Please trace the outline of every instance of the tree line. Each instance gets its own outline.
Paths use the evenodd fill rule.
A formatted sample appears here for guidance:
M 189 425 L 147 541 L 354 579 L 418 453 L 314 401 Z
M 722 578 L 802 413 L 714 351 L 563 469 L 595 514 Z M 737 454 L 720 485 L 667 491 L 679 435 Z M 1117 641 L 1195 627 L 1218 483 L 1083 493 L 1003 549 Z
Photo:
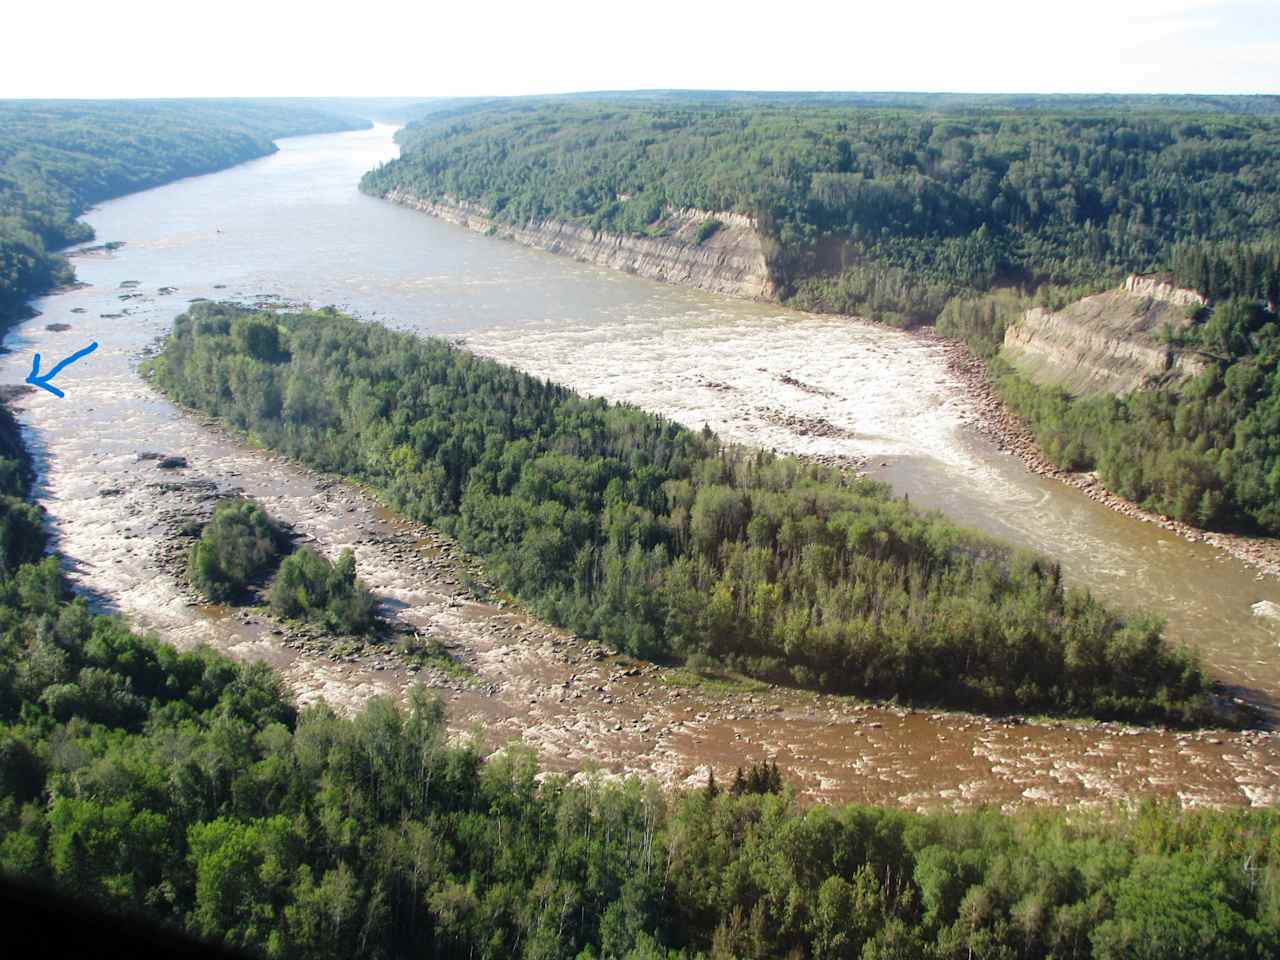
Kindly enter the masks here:
M 1063 581 L 1056 563 L 1003 545 L 892 498 L 884 485 L 759 451 L 724 445 L 708 429 L 699 433 L 631 407 L 589 398 L 454 348 L 443 340 L 415 338 L 327 311 L 280 315 L 200 302 L 179 319 L 151 371 L 155 383 L 177 401 L 223 418 L 269 447 L 369 485 L 406 515 L 449 531 L 484 562 L 489 575 L 543 617 L 640 656 L 718 662 L 760 677 L 827 689 L 961 705 L 1192 722 L 1207 716 L 1207 681 L 1194 655 L 1163 640 L 1160 622 L 1150 616 L 1117 614 Z

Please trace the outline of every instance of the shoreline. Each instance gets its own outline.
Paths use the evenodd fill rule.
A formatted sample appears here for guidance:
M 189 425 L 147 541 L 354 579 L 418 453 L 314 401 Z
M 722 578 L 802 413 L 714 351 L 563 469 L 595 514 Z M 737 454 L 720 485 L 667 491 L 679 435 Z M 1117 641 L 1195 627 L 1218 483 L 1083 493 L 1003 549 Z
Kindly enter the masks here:
M 904 329 L 854 315 L 797 310 L 774 298 L 765 299 L 782 308 L 816 316 L 843 318 L 858 323 L 902 332 L 941 348 L 946 368 L 956 379 L 973 407 L 973 428 L 996 446 L 999 452 L 1014 455 L 1030 473 L 1074 487 L 1095 502 L 1135 521 L 1154 524 L 1190 542 L 1207 544 L 1259 571 L 1256 580 L 1280 576 L 1280 538 L 1254 537 L 1208 530 L 1155 513 L 1107 489 L 1095 472 L 1077 473 L 1060 469 L 1045 458 L 1033 434 L 1006 405 L 994 385 L 989 366 L 962 341 L 943 336 L 932 327 Z M 814 462 L 860 473 L 870 458 L 801 457 Z M 475 230 L 471 225 L 440 214 L 427 204 L 410 204 L 386 195 L 384 201 L 418 211 L 436 219 Z M 567 250 L 530 243 L 511 235 L 518 243 L 582 262 Z M 658 282 L 697 289 L 699 285 L 664 276 L 651 278 Z M 732 299 L 760 302 L 760 298 L 751 298 L 719 291 Z
M 751 221 L 739 214 L 723 211 L 671 210 L 663 215 L 668 233 L 662 236 L 641 236 L 598 230 L 580 223 L 549 218 L 520 224 L 494 218 L 476 202 L 458 200 L 447 196 L 425 197 L 397 188 L 375 196 L 388 203 L 425 214 L 485 236 L 502 238 L 528 247 L 619 272 L 745 300 L 772 301 L 775 287 L 770 277 L 760 235 Z M 697 240 L 698 226 L 714 215 L 725 224 L 704 240 Z
M 449 537 L 389 510 L 370 489 L 345 477 L 324 473 L 275 451 L 246 447 L 244 435 L 216 418 L 179 406 L 186 421 L 234 450 L 235 463 L 193 461 L 182 475 L 237 485 L 246 461 L 268 463 L 316 488 L 323 503 L 295 491 L 276 503 L 277 517 L 286 518 L 328 555 L 343 544 L 355 547 L 363 575 L 379 594 L 407 603 L 395 619 L 435 640 L 471 675 L 465 679 L 428 663 L 416 671 L 382 643 L 356 650 L 331 649 L 305 629 L 283 638 L 272 633 L 281 627 L 255 608 L 232 609 L 224 622 L 252 636 L 214 645 L 233 656 L 261 655 L 261 642 L 280 646 L 280 671 L 303 703 L 320 697 L 351 708 L 378 690 L 399 698 L 416 679 L 424 681 L 449 701 L 455 736 L 481 723 L 503 738 L 521 740 L 535 748 L 549 769 L 578 776 L 598 765 L 611 776 L 650 776 L 667 788 L 698 788 L 712 768 L 718 780 L 731 775 L 743 752 L 775 757 L 794 779 L 805 803 L 864 802 L 914 809 L 933 805 L 963 810 L 989 802 L 1006 809 L 1052 806 L 1081 810 L 1156 793 L 1185 807 L 1249 805 L 1260 801 L 1231 776 L 1220 755 L 1246 755 L 1259 767 L 1271 763 L 1280 733 L 1258 728 L 1145 726 L 1071 716 L 998 715 L 826 693 L 733 678 L 726 687 L 687 668 L 663 666 L 625 655 L 537 619 L 521 603 L 476 598 L 461 583 L 466 556 Z M 921 768 L 945 755 L 954 773 L 921 779 Z M 161 575 L 174 576 L 163 544 L 148 553 Z M 326 513 L 351 519 L 337 530 L 315 526 Z M 184 501 L 200 498 L 200 489 L 189 481 L 176 495 Z M 1057 775 L 1039 779 L 1045 756 Z M 189 511 L 167 502 L 160 513 Z M 1275 795 L 1267 783 L 1261 802 Z
M 1005 403 L 994 383 L 989 364 L 980 358 L 964 342 L 945 337 L 931 328 L 910 331 L 915 336 L 942 348 L 947 369 L 962 386 L 976 415 L 971 425 L 979 434 L 993 443 L 999 451 L 1014 456 L 1032 473 L 1073 487 L 1095 502 L 1136 521 L 1153 524 L 1192 543 L 1206 543 L 1259 571 L 1257 581 L 1269 576 L 1280 578 L 1280 539 L 1248 536 L 1202 529 L 1146 509 L 1106 488 L 1096 472 L 1073 472 L 1057 467 L 1044 456 L 1034 435 L 1022 420 Z
M 319 478 L 286 457 L 250 446 L 224 425 L 181 408 L 173 423 L 140 433 L 118 457 L 92 465 L 77 455 L 73 434 L 54 432 L 49 462 L 63 465 L 59 495 L 69 556 L 92 557 L 80 585 L 116 597 L 122 611 L 177 643 L 209 642 L 232 656 L 275 664 L 302 703 L 321 699 L 354 706 L 373 695 L 400 696 L 413 679 L 425 679 L 450 702 L 455 736 L 479 725 L 492 732 L 494 744 L 519 739 L 536 748 L 547 766 L 570 775 L 598 768 L 618 776 L 636 774 L 672 786 L 702 786 L 708 766 L 724 781 L 746 755 L 776 757 L 808 802 L 869 802 L 911 809 L 922 806 L 1028 808 L 1042 804 L 1085 809 L 1154 794 L 1187 807 L 1274 804 L 1277 786 L 1268 771 L 1280 752 L 1280 733 L 1264 730 L 1146 728 L 1077 719 L 985 716 L 782 689 L 762 690 L 619 659 L 527 616 L 522 608 L 463 600 L 455 549 L 444 550 L 439 538 L 387 511 L 366 491 L 330 477 Z M 237 487 L 330 549 L 354 546 L 363 579 L 392 600 L 399 614 L 480 675 L 478 688 L 425 665 L 415 676 L 385 649 L 321 652 L 312 638 L 298 636 L 291 647 L 256 610 L 191 609 L 164 567 L 163 549 L 154 538 L 202 492 L 196 485 L 160 497 L 149 484 L 177 479 L 136 458 L 136 450 L 168 450 L 191 458 L 181 476 Z M 67 496 L 83 482 L 97 488 L 99 496 Z M 104 486 L 124 492 L 104 497 Z

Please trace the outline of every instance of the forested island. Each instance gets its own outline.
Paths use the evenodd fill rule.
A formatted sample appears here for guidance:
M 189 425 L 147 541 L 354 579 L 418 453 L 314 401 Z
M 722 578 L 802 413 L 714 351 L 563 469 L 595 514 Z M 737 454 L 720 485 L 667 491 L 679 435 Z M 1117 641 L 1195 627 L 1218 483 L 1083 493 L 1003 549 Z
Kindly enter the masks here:
M 278 616 L 312 622 L 342 636 L 368 633 L 376 626 L 375 601 L 369 590 L 356 579 L 354 553 L 349 549 L 342 551 L 335 564 L 309 547 L 294 548 L 290 537 L 256 502 L 235 496 L 219 503 L 188 554 L 187 579 L 208 601 L 232 601 L 244 595 L 251 584 L 271 579 L 267 597 L 271 611 Z
M 0 872 L 57 896 L 84 898 L 115 915 L 164 924 L 187 935 L 273 958 L 465 956 L 480 958 L 726 958 L 743 955 L 850 958 L 992 955 L 1035 958 L 1262 957 L 1280 951 L 1280 817 L 1275 810 L 1181 812 L 1155 805 L 1107 814 L 1029 812 L 1010 817 L 991 811 L 923 814 L 866 806 L 800 808 L 772 765 L 759 764 L 731 783 L 665 795 L 652 785 L 539 778 L 535 758 L 516 746 L 485 760 L 485 743 L 448 744 L 441 705 L 421 688 L 411 691 L 407 710 L 377 699 L 351 719 L 321 704 L 298 711 L 275 673 L 261 663 L 236 664 L 205 648 L 184 654 L 114 618 L 94 615 L 68 588 L 28 496 L 30 469 L 11 417 L 0 417 Z
M 547 619 L 637 655 L 719 662 L 756 676 L 825 689 L 989 709 L 1034 710 L 1172 722 L 1199 722 L 1210 716 L 1206 678 L 1191 652 L 1166 643 L 1157 619 L 1111 612 L 1085 593 L 1066 586 L 1055 563 L 1016 551 L 892 498 L 884 485 L 759 451 L 723 445 L 710 431 L 695 432 L 650 413 L 585 397 L 452 347 L 447 341 L 399 334 L 331 312 L 280 315 L 203 302 L 178 319 L 162 353 L 150 364 L 154 382 L 177 401 L 222 418 L 266 446 L 369 485 L 406 516 L 447 530 L 484 562 L 491 577 Z
M 322 704 L 299 709 L 266 665 L 236 663 L 202 647 L 185 653 L 112 617 L 97 616 L 70 590 L 31 496 L 32 469 L 12 416 L 0 408 L 0 870 L 5 876 L 264 957 L 686 958 L 1097 957 L 1265 957 L 1280 953 L 1280 818 L 1275 810 L 1183 811 L 1156 805 L 1104 811 L 921 813 L 863 806 L 801 807 L 778 765 L 761 756 L 732 780 L 664 794 L 652 783 L 546 775 L 524 749 L 449 739 L 441 704 L 419 687 L 402 707 L 380 698 L 349 718 Z M 163 390 L 306 462 L 362 481 L 402 512 L 451 530 L 511 590 L 542 614 L 646 656 L 718 661 L 786 682 L 946 703 L 1185 723 L 1210 717 L 1205 676 L 1192 655 L 1166 644 L 1154 619 L 1120 615 L 1066 585 L 1051 560 L 1017 552 L 893 499 L 882 485 L 725 443 L 643 412 L 590 399 L 458 350 L 324 312 L 287 315 L 203 303 L 178 322 L 153 375 Z M 340 629 L 369 610 L 351 564 L 291 547 L 261 505 L 234 498 L 220 504 L 186 559 L 189 578 L 211 600 L 261 585 L 276 612 Z M 62 279 L 46 250 L 77 235 L 72 220 L 104 168 L 90 156 L 66 178 L 0 173 L 7 205 L 6 227 L 15 285 L 34 292 Z M 1248 113 L 1226 98 L 1219 112 Z
M 402 130 L 403 156 L 364 177 L 366 192 L 465 204 L 502 224 L 566 222 L 620 237 L 671 237 L 674 211 L 704 211 L 695 246 L 715 232 L 725 212 L 749 218 L 760 238 L 771 287 L 783 302 L 808 310 L 848 313 L 905 326 L 932 324 L 994 362 L 995 379 L 1006 399 L 1030 424 L 1050 460 L 1067 469 L 1097 470 L 1109 488 L 1160 513 L 1210 528 L 1280 533 L 1276 304 L 1280 297 L 1280 123 L 1275 98 L 679 94 L 659 93 L 620 97 L 542 98 L 460 106 Z M 1156 386 L 1119 397 L 1074 397 L 1020 375 L 997 358 L 1007 328 L 1032 306 L 1055 307 L 1119 284 L 1127 274 L 1151 272 L 1199 293 L 1208 301 L 1183 326 L 1151 333 L 1172 351 L 1194 351 L 1207 368 L 1190 384 Z
M 91 227 L 76 218 L 95 203 L 188 176 L 207 173 L 272 153 L 275 138 L 367 127 L 365 119 L 296 102 L 198 100 L 145 101 L 0 101 L 0 325 L 5 325 L 26 300 L 74 279 L 69 261 L 55 253 L 59 248 L 93 239 Z

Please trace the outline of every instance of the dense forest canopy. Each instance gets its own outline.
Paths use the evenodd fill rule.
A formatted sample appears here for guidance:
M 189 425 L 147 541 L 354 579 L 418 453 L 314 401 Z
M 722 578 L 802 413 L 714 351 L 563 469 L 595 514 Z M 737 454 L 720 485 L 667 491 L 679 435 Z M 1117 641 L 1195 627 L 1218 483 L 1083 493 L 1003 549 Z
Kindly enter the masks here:
M 380 195 L 394 189 L 481 203 L 497 216 L 517 222 L 550 218 L 585 222 L 602 229 L 643 234 L 671 207 L 737 211 L 755 217 L 769 242 L 770 266 L 785 295 L 803 306 L 877 313 L 904 320 L 934 319 L 950 296 L 1006 284 L 1093 282 L 1163 265 L 1176 241 L 1246 241 L 1266 237 L 1280 225 L 1280 119 L 1261 101 L 1258 115 L 1149 109 L 985 108 L 938 110 L 876 108 L 814 102 L 623 99 L 506 101 L 428 118 L 402 131 L 403 156 L 366 175 L 363 188 Z
M 1029 421 L 1049 459 L 1066 469 L 1097 470 L 1109 488 L 1155 511 L 1206 527 L 1280 533 L 1280 386 L 1276 312 L 1280 294 L 1280 125 L 1275 98 L 1020 98 L 1016 96 L 656 93 L 489 103 L 430 117 L 402 132 L 403 157 L 365 175 L 364 190 L 382 194 L 396 189 L 481 203 L 495 216 L 516 221 L 557 217 L 625 233 L 665 230 L 662 213 L 674 207 L 737 211 L 756 217 L 782 298 L 802 308 L 848 312 L 905 324 L 932 322 L 989 358 L 996 356 L 1006 327 L 1032 304 L 1052 307 L 1114 284 L 1128 272 L 1158 271 L 1210 298 L 1185 331 L 1161 333 L 1171 349 L 1197 350 L 1211 368 L 1190 384 L 1114 398 L 1073 398 L 997 367 L 1003 396 Z
M 26 493 L 29 471 L 13 419 L 0 417 L 0 872 L 270 958 L 427 957 L 671 960 L 752 956 L 823 960 L 990 956 L 1015 958 L 1272 957 L 1280 950 L 1280 818 L 1274 810 L 1180 812 L 1155 805 L 1132 811 L 927 814 L 856 806 L 799 808 L 776 765 L 742 756 L 751 773 L 731 785 L 663 795 L 654 785 L 541 777 L 532 756 L 517 747 L 484 761 L 484 743 L 450 744 L 440 703 L 423 689 L 411 690 L 407 711 L 382 698 L 344 719 L 322 704 L 298 710 L 266 665 L 234 663 L 206 649 L 181 653 L 72 598 Z
M 587 101 L 663 103 L 723 106 L 866 107 L 902 109 L 947 113 L 992 110 L 1057 111 L 1118 111 L 1235 114 L 1239 115 L 1280 116 L 1280 95 L 974 93 L 887 91 L 775 91 L 753 90 L 644 89 L 609 91 L 584 91 L 555 97 L 539 96 L 506 99 L 510 102 L 564 99 Z M 460 105 L 473 106 L 481 101 L 459 101 Z
M 1114 614 L 1081 591 L 1065 587 L 1056 564 L 1009 548 L 889 497 L 886 487 L 784 457 L 723 445 L 709 430 L 698 433 L 631 407 L 607 404 L 457 350 L 444 340 L 415 338 L 328 312 L 279 315 L 199 302 L 176 325 L 153 369 L 156 383 L 181 403 L 222 417 L 268 446 L 371 485 L 408 516 L 451 530 L 502 585 L 553 621 L 644 656 L 713 659 L 763 677 L 831 689 L 969 705 L 1192 721 L 1205 716 L 1206 681 L 1193 656 L 1164 642 L 1158 621 Z
M 91 229 L 75 219 L 94 203 L 187 176 L 210 172 L 273 152 L 275 138 L 368 126 L 349 112 L 331 113 L 298 103 L 275 103 L 268 101 L 160 100 L 152 101 L 0 101 L 0 319 L 27 299 L 71 278 L 68 262 L 51 252 L 65 245 L 93 238 Z

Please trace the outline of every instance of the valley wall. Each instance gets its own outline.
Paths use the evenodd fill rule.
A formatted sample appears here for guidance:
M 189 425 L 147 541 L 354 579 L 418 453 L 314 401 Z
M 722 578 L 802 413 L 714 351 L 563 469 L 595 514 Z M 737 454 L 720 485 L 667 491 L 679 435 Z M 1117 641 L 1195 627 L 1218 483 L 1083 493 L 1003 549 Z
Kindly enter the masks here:
M 593 230 L 588 226 L 552 220 L 517 225 L 494 219 L 481 205 L 444 198 L 430 200 L 399 189 L 387 193 L 386 199 L 476 231 L 510 239 L 527 246 L 655 280 L 687 286 L 711 292 L 750 299 L 772 299 L 776 290 L 769 274 L 762 242 L 751 219 L 741 214 L 688 209 L 668 212 L 659 224 L 667 231 L 665 236 L 639 237 Z M 697 236 L 702 225 L 713 218 L 723 225 L 699 244 Z
M 1179 289 L 1156 278 L 1132 275 L 1122 287 L 1082 299 L 1054 312 L 1040 307 L 1028 310 L 1006 332 L 1001 355 L 1025 376 L 1043 385 L 1059 386 L 1076 395 L 1107 393 L 1122 395 L 1146 386 L 1173 383 L 1195 376 L 1205 369 L 1205 362 L 1197 353 L 1170 347 L 1164 334 L 1180 332 L 1190 324 L 1187 307 L 1204 305 L 1204 298 L 1192 291 Z

